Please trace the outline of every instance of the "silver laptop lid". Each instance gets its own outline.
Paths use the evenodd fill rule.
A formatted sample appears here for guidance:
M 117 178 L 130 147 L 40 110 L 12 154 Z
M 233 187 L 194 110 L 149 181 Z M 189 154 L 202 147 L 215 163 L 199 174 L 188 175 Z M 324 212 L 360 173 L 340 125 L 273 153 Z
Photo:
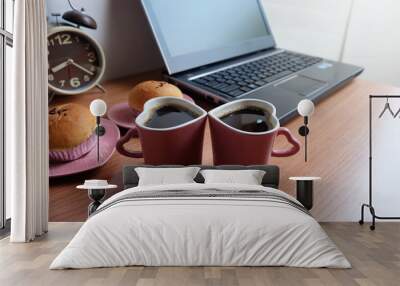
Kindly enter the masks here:
M 169 74 L 173 74 L 209 64 L 273 47 L 276 45 L 270 30 L 262 5 L 261 0 L 141 0 L 146 14 Z

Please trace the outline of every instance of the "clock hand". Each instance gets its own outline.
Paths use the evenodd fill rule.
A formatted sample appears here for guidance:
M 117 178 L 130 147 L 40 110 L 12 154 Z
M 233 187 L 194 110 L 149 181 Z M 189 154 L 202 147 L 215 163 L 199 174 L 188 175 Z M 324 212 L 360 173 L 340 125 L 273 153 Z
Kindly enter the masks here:
M 56 66 L 52 68 L 51 69 L 52 72 L 55 73 L 63 69 L 69 65 L 70 64 L 70 60 L 66 60 L 68 61 L 63 62 Z
M 70 65 L 71 64 L 85 72 L 89 74 L 89 75 L 93 75 L 95 74 L 84 67 L 76 63 L 71 59 L 69 61 Z M 106 92 L 105 88 L 101 85 L 97 83 L 96 86 L 97 87 L 104 93 Z
M 90 75 L 94 75 L 95 74 L 84 67 L 78 64 L 73 61 L 71 61 L 71 64 L 78 68 L 79 69 L 80 69 Z

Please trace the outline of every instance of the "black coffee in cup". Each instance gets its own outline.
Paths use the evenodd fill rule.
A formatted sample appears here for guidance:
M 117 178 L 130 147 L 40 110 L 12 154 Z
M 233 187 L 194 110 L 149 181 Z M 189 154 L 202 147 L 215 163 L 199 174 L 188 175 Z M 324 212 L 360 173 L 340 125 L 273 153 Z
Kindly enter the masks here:
M 158 108 L 153 111 L 151 117 L 143 124 L 150 128 L 162 129 L 174 127 L 183 124 L 192 120 L 198 117 L 197 115 L 181 106 L 175 105 L 165 105 Z
M 245 107 L 247 108 L 240 109 L 229 113 L 225 115 L 220 118 L 223 122 L 230 126 L 243 131 L 248 132 L 264 132 L 268 131 L 272 129 L 271 123 L 269 121 L 269 115 L 263 109 L 255 107 Z

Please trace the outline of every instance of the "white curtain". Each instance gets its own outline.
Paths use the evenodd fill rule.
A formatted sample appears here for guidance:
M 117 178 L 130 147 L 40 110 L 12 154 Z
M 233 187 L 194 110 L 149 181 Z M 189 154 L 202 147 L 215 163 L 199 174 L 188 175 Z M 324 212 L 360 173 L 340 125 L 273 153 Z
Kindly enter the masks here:
M 48 133 L 47 56 L 47 30 L 45 0 L 16 0 L 15 5 L 14 46 L 13 50 L 14 54 L 13 91 L 11 95 L 6 98 L 6 187 L 11 189 L 11 233 L 10 242 L 26 242 L 30 241 L 46 232 L 48 228 Z

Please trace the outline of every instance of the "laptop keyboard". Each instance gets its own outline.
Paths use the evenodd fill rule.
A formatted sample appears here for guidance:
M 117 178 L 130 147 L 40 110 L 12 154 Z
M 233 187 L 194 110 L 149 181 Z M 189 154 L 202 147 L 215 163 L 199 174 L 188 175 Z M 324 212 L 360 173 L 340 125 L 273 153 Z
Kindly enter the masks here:
M 289 75 L 313 65 L 321 61 L 323 59 L 286 51 L 281 53 L 237 66 L 198 78 L 193 80 L 194 82 L 230 96 L 231 97 L 237 97 L 267 84 Z

